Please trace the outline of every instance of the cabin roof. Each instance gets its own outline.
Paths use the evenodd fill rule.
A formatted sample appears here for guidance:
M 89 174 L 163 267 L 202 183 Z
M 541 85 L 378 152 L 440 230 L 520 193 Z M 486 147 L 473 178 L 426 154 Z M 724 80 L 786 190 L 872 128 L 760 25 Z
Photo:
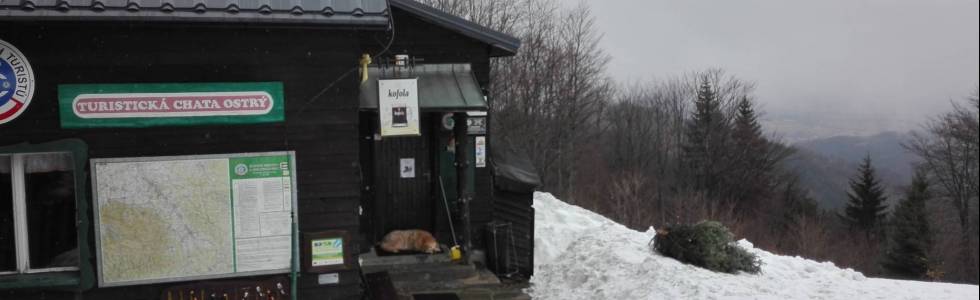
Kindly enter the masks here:
M 382 0 L 0 0 L 0 19 L 11 20 L 94 21 L 135 21 L 154 22 L 291 24 L 298 25 L 340 25 L 358 27 L 386 28 L 389 22 L 388 1 Z M 509 56 L 515 54 L 521 42 L 516 38 L 412 0 L 390 0 L 391 6 L 405 11 L 423 20 L 485 43 L 491 46 L 491 56 Z
M 384 0 L 0 0 L 0 17 L 9 18 L 75 21 L 154 21 L 177 22 L 241 23 L 322 24 L 373 26 L 384 26 L 388 23 L 387 6 Z

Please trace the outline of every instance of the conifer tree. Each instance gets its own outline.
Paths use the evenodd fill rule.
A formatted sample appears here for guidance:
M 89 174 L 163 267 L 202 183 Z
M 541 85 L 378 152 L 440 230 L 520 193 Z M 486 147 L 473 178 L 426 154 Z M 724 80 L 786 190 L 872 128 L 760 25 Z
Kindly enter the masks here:
M 929 259 L 928 254 L 933 243 L 926 212 L 926 203 L 931 197 L 929 190 L 929 183 L 924 170 L 918 170 L 911 184 L 906 191 L 905 197 L 894 210 L 891 222 L 891 233 L 889 237 L 889 243 L 881 265 L 890 274 L 895 277 L 911 279 L 924 279 L 929 269 Z
M 737 144 L 739 144 L 751 147 L 756 143 L 763 139 L 761 127 L 758 122 L 754 107 L 751 100 L 748 97 L 744 96 L 739 101 L 737 107 L 737 112 L 734 124 L 733 138 Z
M 705 192 L 710 195 L 716 194 L 720 176 L 718 170 L 722 168 L 717 164 L 722 163 L 725 146 L 728 134 L 728 123 L 721 109 L 721 104 L 714 89 L 711 84 L 708 77 L 701 77 L 701 84 L 695 100 L 695 111 L 687 125 L 686 136 L 687 140 L 683 148 L 684 152 L 684 157 L 690 169 L 695 189 Z
M 886 217 L 886 197 L 872 165 L 870 153 L 859 167 L 857 177 L 850 180 L 850 186 L 851 190 L 848 194 L 849 200 L 845 209 L 845 214 L 841 216 L 842 220 L 852 228 L 864 231 L 868 238 L 872 237 L 880 227 L 881 223 Z
M 763 135 L 761 127 L 758 122 L 752 102 L 744 95 L 738 102 L 731 135 L 732 141 L 732 147 L 729 152 L 732 174 L 735 176 L 728 176 L 724 188 L 728 198 L 737 201 L 739 205 L 751 205 L 752 200 L 763 198 L 771 190 L 769 174 L 774 165 L 770 156 L 773 152 L 770 143 Z
M 797 222 L 801 218 L 817 218 L 820 212 L 817 202 L 807 194 L 807 192 L 801 185 L 799 177 L 794 174 L 785 177 L 780 197 L 782 202 L 782 215 L 779 221 L 780 229 L 785 232 L 795 232 L 799 231 Z

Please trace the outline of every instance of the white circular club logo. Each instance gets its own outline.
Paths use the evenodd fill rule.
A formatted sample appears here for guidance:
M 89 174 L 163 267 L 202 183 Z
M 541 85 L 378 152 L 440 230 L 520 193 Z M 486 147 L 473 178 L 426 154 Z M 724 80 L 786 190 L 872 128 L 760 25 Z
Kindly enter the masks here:
M 29 63 L 24 55 L 17 48 L 6 42 L 0 39 L 0 124 L 4 124 L 18 117 L 29 105 L 34 92 L 34 74 Z
M 239 176 L 243 176 L 247 174 L 248 172 L 248 168 L 245 164 L 241 163 L 240 163 L 236 165 L 234 170 L 235 174 Z

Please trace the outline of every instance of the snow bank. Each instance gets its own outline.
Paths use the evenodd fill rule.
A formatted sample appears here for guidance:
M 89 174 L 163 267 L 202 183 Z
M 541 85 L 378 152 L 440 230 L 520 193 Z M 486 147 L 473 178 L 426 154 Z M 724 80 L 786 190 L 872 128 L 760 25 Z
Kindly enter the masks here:
M 979 286 L 867 278 L 862 274 L 849 269 L 842 269 L 829 262 L 818 262 L 797 257 L 780 256 L 755 248 L 747 241 L 743 240 L 738 243 L 750 252 L 758 255 L 762 261 L 762 272 L 757 275 L 744 274 L 734 275 L 714 272 L 681 263 L 649 251 L 648 244 L 656 232 L 651 228 L 645 232 L 634 231 L 590 211 L 563 202 L 546 193 L 536 193 L 534 198 L 535 218 L 535 274 L 528 292 L 535 299 L 874 299 L 977 299 L 980 295 Z

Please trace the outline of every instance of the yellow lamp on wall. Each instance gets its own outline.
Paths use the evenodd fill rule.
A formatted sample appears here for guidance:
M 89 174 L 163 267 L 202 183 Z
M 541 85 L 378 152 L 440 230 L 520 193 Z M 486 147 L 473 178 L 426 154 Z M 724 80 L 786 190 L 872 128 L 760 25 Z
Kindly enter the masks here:
M 365 53 L 361 57 L 359 61 L 361 74 L 361 82 L 364 82 L 368 80 L 368 66 L 372 61 L 370 55 Z

